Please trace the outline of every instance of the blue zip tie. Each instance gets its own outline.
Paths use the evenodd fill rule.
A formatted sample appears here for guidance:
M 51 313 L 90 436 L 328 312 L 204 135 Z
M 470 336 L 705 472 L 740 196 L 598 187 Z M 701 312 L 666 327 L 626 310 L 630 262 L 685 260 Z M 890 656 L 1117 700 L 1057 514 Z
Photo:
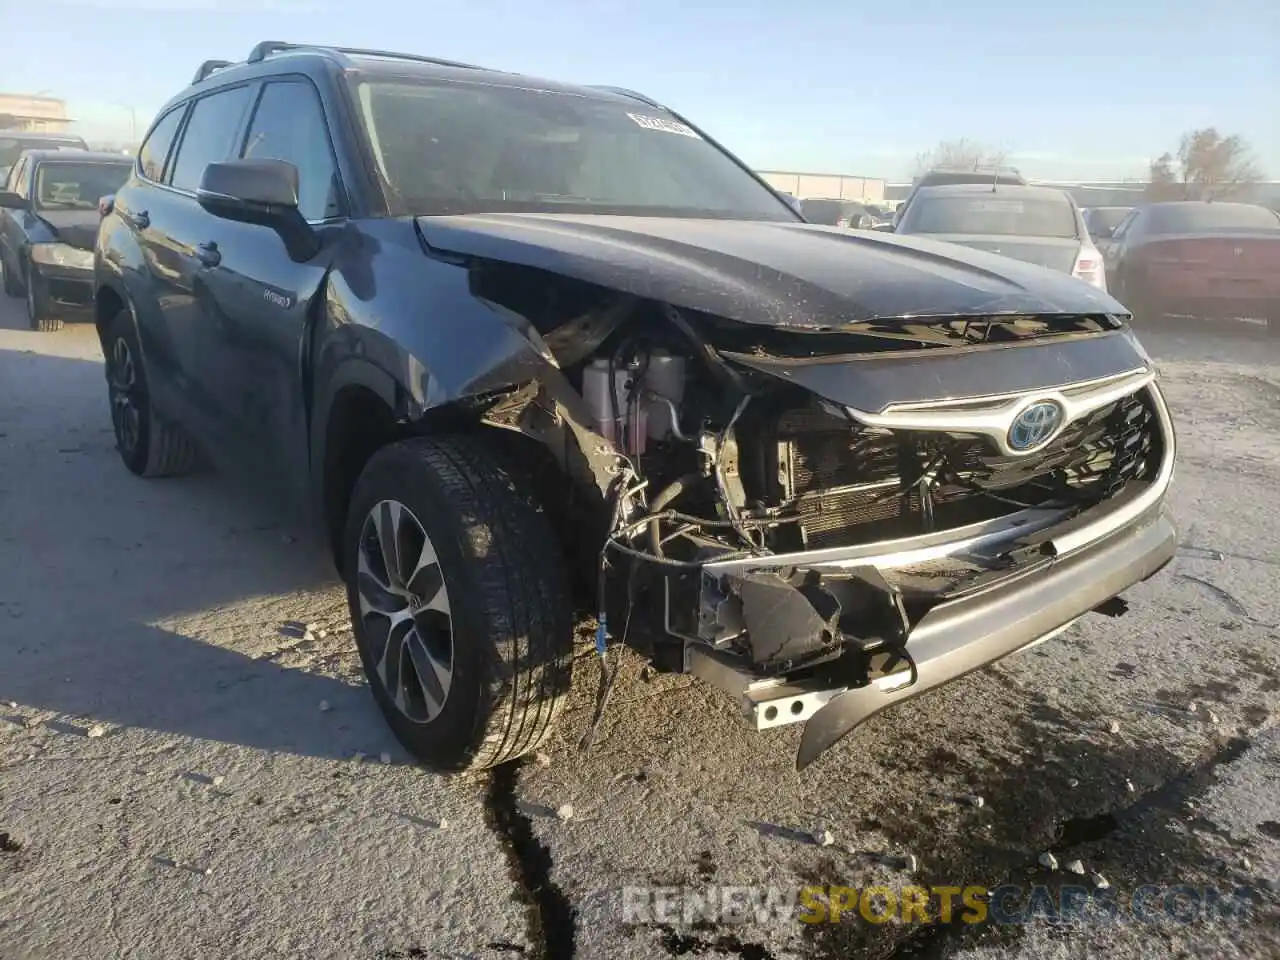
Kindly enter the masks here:
M 607 629 L 607 617 L 603 612 L 599 615 L 595 641 L 596 651 L 601 657 L 605 657 L 608 636 Z

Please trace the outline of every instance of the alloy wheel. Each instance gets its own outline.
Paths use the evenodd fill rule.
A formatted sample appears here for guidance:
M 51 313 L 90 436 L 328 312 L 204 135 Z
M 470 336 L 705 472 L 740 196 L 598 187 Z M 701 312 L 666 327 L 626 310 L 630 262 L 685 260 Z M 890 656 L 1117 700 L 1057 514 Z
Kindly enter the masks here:
M 403 503 L 385 499 L 374 506 L 362 524 L 357 561 L 357 589 L 363 633 L 380 682 L 397 709 L 408 719 L 422 725 L 438 717 L 447 699 L 453 676 L 453 635 L 449 601 L 437 555 L 420 521 Z
M 137 366 L 129 345 L 123 337 L 117 337 L 112 348 L 107 370 L 112 419 L 117 441 L 123 452 L 131 453 L 137 448 L 141 431 L 141 386 L 138 380 Z

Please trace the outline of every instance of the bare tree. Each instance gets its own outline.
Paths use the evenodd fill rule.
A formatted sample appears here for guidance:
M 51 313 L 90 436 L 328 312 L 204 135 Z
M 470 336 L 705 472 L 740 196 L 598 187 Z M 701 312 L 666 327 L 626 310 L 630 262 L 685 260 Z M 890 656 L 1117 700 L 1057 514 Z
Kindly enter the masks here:
M 966 138 L 939 142 L 933 149 L 917 155 L 915 166 L 917 176 L 935 167 L 944 166 L 971 168 L 1002 164 L 1006 158 L 1006 154 Z
M 1239 135 L 1221 136 L 1216 128 L 1208 127 L 1183 134 L 1176 155 L 1166 152 L 1150 163 L 1147 199 L 1151 201 L 1172 200 L 1206 200 L 1236 198 L 1247 195 L 1252 185 L 1261 179 L 1261 171 L 1251 158 L 1249 147 Z

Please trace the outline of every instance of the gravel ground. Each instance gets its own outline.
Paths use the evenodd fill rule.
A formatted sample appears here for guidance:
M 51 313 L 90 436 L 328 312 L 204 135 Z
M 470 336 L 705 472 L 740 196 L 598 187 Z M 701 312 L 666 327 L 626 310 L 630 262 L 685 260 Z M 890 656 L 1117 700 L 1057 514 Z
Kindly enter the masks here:
M 1280 951 L 1280 743 L 1276 721 L 1280 693 L 1280 341 L 1255 332 L 1185 325 L 1145 332 L 1180 425 L 1180 463 L 1173 496 L 1184 536 L 1178 560 L 1156 579 L 1131 591 L 1132 611 L 1120 619 L 1089 618 L 1055 641 L 875 719 L 801 775 L 792 769 L 799 729 L 752 735 L 718 693 L 678 677 L 651 676 L 629 659 L 592 752 L 577 747 L 592 709 L 598 667 L 585 652 L 571 709 L 546 757 L 496 775 L 449 780 L 419 771 L 390 737 L 362 684 L 340 589 L 319 547 L 229 480 L 211 474 L 146 483 L 126 474 L 112 447 L 99 349 L 89 327 L 30 334 L 17 300 L 0 302 L 0 958 L 446 958 L 877 957 L 1276 956 Z M 904 885 L 1095 887 L 1101 875 L 1122 904 L 1143 884 L 1253 891 L 1246 914 L 1212 922 L 867 923 L 853 911 L 840 923 L 623 924 L 623 886 Z

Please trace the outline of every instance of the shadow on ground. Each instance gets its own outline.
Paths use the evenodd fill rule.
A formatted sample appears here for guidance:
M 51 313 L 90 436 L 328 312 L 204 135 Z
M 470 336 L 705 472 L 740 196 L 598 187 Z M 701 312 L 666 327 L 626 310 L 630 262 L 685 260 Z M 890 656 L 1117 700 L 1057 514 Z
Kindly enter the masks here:
M 341 616 L 346 611 L 340 588 L 322 548 L 298 529 L 281 524 L 275 507 L 243 486 L 207 471 L 183 478 L 145 481 L 127 472 L 114 449 L 101 363 L 0 348 L 0 700 L 66 716 L 64 726 L 77 730 L 80 716 L 113 727 L 142 727 L 180 735 L 312 756 L 342 756 L 362 743 L 389 739 L 366 691 L 340 680 L 284 667 L 269 657 L 289 642 L 279 637 L 281 609 L 294 610 L 300 620 L 316 609 Z M 345 712 L 338 723 L 319 723 L 317 706 L 322 700 Z M 201 639 L 167 629 L 176 621 Z M 93 335 L 69 329 L 53 336 Z

